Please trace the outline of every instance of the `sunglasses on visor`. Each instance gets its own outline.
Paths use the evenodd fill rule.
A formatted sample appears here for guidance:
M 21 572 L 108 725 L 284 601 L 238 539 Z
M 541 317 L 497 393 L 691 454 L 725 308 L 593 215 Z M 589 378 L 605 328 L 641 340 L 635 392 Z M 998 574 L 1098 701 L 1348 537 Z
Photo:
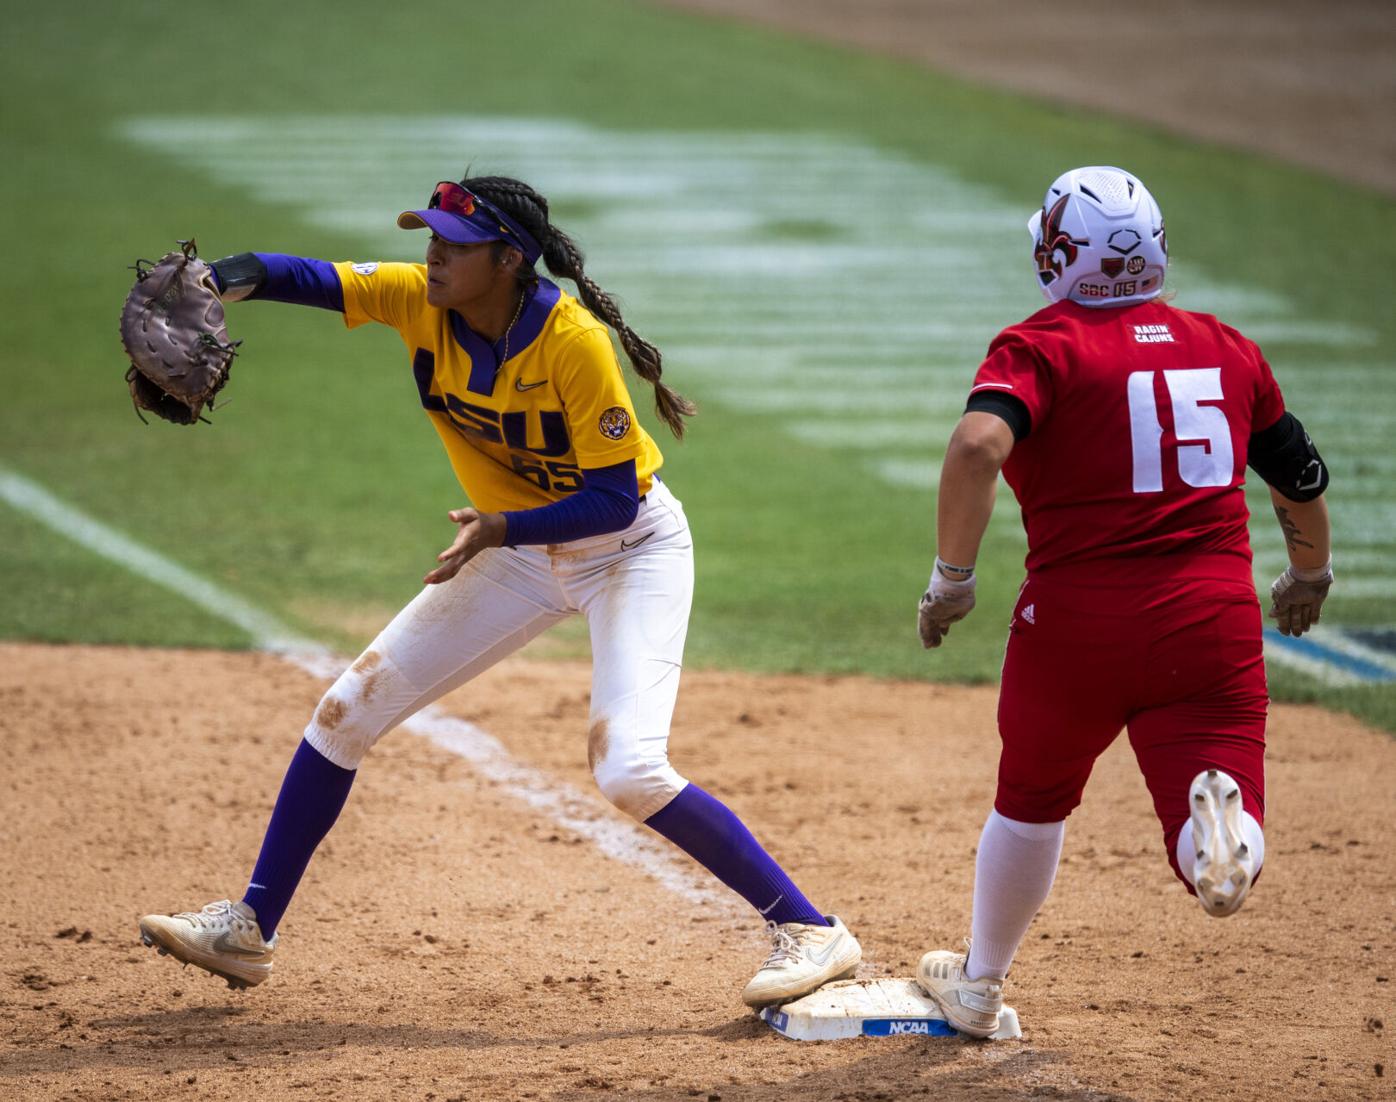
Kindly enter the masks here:
M 479 223 L 479 217 L 482 212 L 495 222 L 504 240 L 514 240 L 531 264 L 541 254 L 541 250 L 534 238 L 515 221 L 493 204 L 453 181 L 442 181 L 437 184 L 429 200 L 428 209 L 437 209 Z

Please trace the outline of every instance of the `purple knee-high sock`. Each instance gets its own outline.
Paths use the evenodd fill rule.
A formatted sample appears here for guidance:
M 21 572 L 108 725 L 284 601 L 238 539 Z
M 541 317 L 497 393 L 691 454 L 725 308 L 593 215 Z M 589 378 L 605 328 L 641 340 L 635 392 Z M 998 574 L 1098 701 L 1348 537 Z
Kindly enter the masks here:
M 791 922 L 828 926 L 825 917 L 813 906 L 731 810 L 695 784 L 689 783 L 671 802 L 644 822 L 691 856 L 752 905 L 767 920 L 780 924 Z
M 335 822 L 347 798 L 356 773 L 333 764 L 306 741 L 302 740 L 287 770 L 244 901 L 254 909 L 263 937 L 270 941 L 315 850 Z

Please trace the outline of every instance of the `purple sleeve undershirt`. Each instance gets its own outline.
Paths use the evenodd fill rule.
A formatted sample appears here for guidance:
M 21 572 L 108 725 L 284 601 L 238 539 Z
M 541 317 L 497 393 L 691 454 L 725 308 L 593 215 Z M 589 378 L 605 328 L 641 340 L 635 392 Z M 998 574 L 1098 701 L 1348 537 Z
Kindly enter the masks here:
M 640 507 L 635 460 L 607 467 L 582 470 L 584 487 L 570 496 L 544 506 L 524 510 L 503 512 L 508 524 L 504 544 L 511 546 L 561 543 L 623 530 L 633 523 Z
M 256 253 L 267 267 L 267 278 L 254 297 L 321 308 L 344 313 L 343 289 L 337 272 L 332 263 L 321 260 L 274 253 Z

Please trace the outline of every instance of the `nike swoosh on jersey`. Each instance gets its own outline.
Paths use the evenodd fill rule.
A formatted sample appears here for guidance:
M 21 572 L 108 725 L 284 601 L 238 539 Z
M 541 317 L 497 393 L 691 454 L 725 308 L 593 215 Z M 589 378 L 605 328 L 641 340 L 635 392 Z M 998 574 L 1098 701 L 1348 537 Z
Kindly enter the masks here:
M 516 388 L 519 392 L 524 392 L 545 385 L 547 381 L 546 379 L 526 384 L 521 379 L 517 379 L 515 384 Z
M 633 542 L 628 543 L 622 538 L 621 545 L 622 550 L 628 550 L 638 546 L 650 538 L 655 533 L 651 532 L 641 537 Z

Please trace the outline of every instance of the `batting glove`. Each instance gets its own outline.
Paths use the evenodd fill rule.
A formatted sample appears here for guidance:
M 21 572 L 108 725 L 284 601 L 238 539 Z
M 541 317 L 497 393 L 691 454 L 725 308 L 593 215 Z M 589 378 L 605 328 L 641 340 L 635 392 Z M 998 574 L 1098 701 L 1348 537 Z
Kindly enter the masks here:
M 1291 566 L 1271 585 L 1272 606 L 1268 615 L 1277 622 L 1278 630 L 1285 636 L 1301 636 L 1320 620 L 1321 609 L 1333 581 L 1332 558 L 1321 568 L 1298 568 Z
M 937 557 L 931 576 L 928 589 L 920 600 L 918 611 L 918 628 L 923 647 L 928 649 L 938 647 L 949 632 L 950 625 L 963 619 L 975 606 L 975 578 L 972 567 L 966 568 L 949 567 Z M 960 573 L 968 573 L 968 577 L 962 580 L 953 580 L 944 574 L 947 569 Z

